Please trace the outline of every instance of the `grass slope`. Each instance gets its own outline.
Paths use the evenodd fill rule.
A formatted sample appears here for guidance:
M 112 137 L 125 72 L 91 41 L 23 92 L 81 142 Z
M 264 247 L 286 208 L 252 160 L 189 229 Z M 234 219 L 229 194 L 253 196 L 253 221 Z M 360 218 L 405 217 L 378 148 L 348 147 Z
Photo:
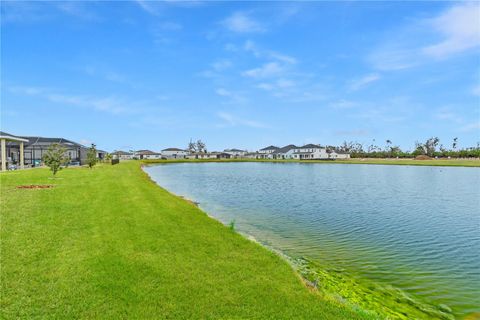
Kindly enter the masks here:
M 141 171 L 139 162 L 128 162 L 113 166 L 102 165 L 91 170 L 85 168 L 72 168 L 61 171 L 58 179 L 52 180 L 47 169 L 38 169 L 1 173 L 1 318 L 88 318 L 241 319 L 363 319 L 368 317 L 360 311 L 355 311 L 340 303 L 326 300 L 318 293 L 307 289 L 288 264 L 275 254 L 248 240 L 207 216 L 196 207 L 158 187 Z M 54 184 L 53 189 L 16 189 L 17 185 Z

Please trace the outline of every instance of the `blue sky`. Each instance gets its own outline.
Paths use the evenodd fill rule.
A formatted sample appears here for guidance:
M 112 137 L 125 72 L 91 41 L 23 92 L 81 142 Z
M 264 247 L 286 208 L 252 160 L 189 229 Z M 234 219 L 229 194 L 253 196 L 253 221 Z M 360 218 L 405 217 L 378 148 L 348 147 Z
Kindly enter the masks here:
M 474 146 L 480 139 L 480 4 L 472 2 L 215 2 L 10 2 L 2 1 L 1 16 L 1 130 L 20 135 L 60 136 L 84 143 L 94 142 L 102 149 L 144 149 L 160 150 L 166 147 L 185 147 L 190 139 L 203 139 L 210 151 L 234 147 L 252 150 L 272 144 L 276 145 L 312 143 L 339 144 L 345 140 L 370 144 L 373 138 L 382 147 L 386 138 L 406 149 L 412 149 L 415 141 L 438 136 L 447 147 L 456 136 L 461 147 Z

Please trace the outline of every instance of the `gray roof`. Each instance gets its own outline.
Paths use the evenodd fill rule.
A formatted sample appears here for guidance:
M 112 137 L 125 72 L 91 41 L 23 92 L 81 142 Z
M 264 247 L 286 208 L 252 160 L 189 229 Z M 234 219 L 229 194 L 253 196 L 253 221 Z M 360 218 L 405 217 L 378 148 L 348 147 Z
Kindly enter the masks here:
M 112 152 L 112 155 L 132 155 L 132 153 L 127 152 L 119 150 Z
M 29 141 L 27 142 L 26 143 L 26 147 L 30 146 L 43 145 L 48 145 L 56 143 L 65 146 L 69 147 L 87 148 L 83 145 L 75 142 L 64 138 L 51 138 L 47 137 L 25 136 L 20 136 L 19 138 L 25 139 Z
M 165 149 L 161 150 L 163 151 L 185 151 L 185 150 L 177 148 L 167 148 Z
M 307 144 L 301 147 L 299 147 L 299 149 L 310 148 L 321 148 L 321 146 L 320 145 L 312 144 Z
M 161 154 L 150 150 L 139 150 L 135 152 L 138 154 L 141 155 L 157 155 Z
M 24 138 L 17 136 L 15 136 L 11 134 L 1 131 L 0 132 L 0 137 L 7 140 L 18 142 L 26 142 L 28 141 Z
M 272 145 L 267 147 L 266 147 L 262 149 L 259 150 L 261 151 L 272 150 L 276 150 L 280 148 L 277 147 Z
M 326 151 L 328 152 L 326 153 L 330 153 L 334 152 L 338 154 L 349 154 L 349 152 L 343 151 L 341 150 L 331 149 Z
M 308 154 L 312 154 L 312 152 L 295 152 L 292 154 L 296 154 L 300 155 L 304 154 L 302 155 Z
M 289 145 L 285 146 L 276 150 L 274 153 L 275 154 L 285 153 L 293 149 L 299 148 L 298 147 L 292 144 Z
M 225 149 L 224 152 L 246 152 L 245 150 L 235 149 Z

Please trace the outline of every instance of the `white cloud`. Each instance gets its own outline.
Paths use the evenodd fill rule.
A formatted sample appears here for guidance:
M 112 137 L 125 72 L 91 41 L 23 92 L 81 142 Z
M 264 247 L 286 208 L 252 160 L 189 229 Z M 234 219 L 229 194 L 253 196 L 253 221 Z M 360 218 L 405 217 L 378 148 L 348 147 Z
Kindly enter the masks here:
M 260 58 L 265 58 L 275 60 L 283 63 L 290 64 L 295 64 L 298 62 L 296 58 L 289 56 L 285 54 L 279 53 L 275 51 L 269 50 L 263 50 L 257 47 L 257 45 L 251 40 L 246 40 L 243 46 L 243 49 L 247 52 L 248 52 L 252 53 L 255 57 Z
M 297 60 L 294 58 L 290 56 L 282 54 L 275 52 L 271 51 L 273 52 L 270 52 L 270 57 L 272 58 L 286 63 L 293 64 L 297 63 Z
M 259 23 L 250 17 L 246 13 L 240 12 L 236 12 L 221 22 L 225 27 L 231 31 L 239 33 L 248 33 L 263 32 L 266 30 Z
M 254 128 L 268 128 L 268 126 L 260 122 L 255 121 L 251 120 L 246 120 L 225 112 L 218 112 L 217 115 L 220 118 L 225 122 L 219 125 L 220 127 L 231 126 L 244 126 Z
M 106 71 L 89 65 L 85 67 L 84 66 L 83 70 L 86 74 L 93 77 L 97 77 L 108 81 L 122 83 L 126 83 L 127 81 L 127 77 L 119 73 L 112 71 Z
M 92 11 L 87 9 L 84 3 L 77 1 L 79 2 L 73 1 L 67 1 L 65 2 L 58 2 L 54 3 L 57 8 L 64 13 L 80 18 L 88 20 L 97 20 L 100 18 Z
M 460 116 L 450 110 L 451 109 L 445 108 L 441 108 L 434 114 L 434 118 L 440 120 L 453 122 L 458 123 L 463 123 L 464 119 Z
M 243 46 L 243 49 L 248 52 L 252 53 L 254 56 L 259 57 L 262 55 L 261 51 L 260 51 L 252 40 L 246 40 Z
M 366 86 L 371 83 L 377 81 L 381 78 L 380 74 L 376 73 L 372 73 L 364 76 L 363 77 L 352 81 L 350 85 L 350 89 L 355 91 L 365 87 Z
M 335 101 L 337 102 L 333 102 L 329 105 L 331 108 L 338 109 L 349 109 L 355 107 L 359 105 L 355 102 L 342 99 L 343 100 Z
M 228 97 L 232 95 L 233 94 L 229 91 L 223 88 L 220 88 L 215 91 L 218 95 L 223 96 L 224 96 Z
M 381 45 L 369 55 L 368 60 L 379 70 L 399 70 L 409 68 L 434 61 L 450 58 L 458 54 L 480 48 L 480 4 L 473 2 L 464 2 L 466 3 L 456 4 L 435 17 L 421 20 L 406 26 L 402 29 L 389 35 L 389 40 Z M 435 42 L 429 44 L 426 39 L 431 39 L 433 38 L 439 39 Z
M 452 7 L 437 17 L 431 20 L 430 23 L 434 30 L 443 35 L 444 39 L 438 43 L 424 47 L 422 50 L 425 54 L 437 58 L 445 58 L 451 55 L 462 52 L 466 50 L 480 46 L 480 4 L 472 2 L 468 2 L 463 4 Z
M 212 68 L 217 72 L 222 71 L 231 67 L 232 65 L 231 61 L 224 59 L 216 61 L 212 64 Z
M 229 98 L 229 102 L 234 103 L 240 103 L 246 101 L 246 98 L 240 94 L 235 92 L 230 91 L 224 88 L 217 88 L 215 91 L 216 94 L 222 97 Z
M 169 21 L 168 21 L 161 23 L 159 26 L 160 29 L 167 31 L 178 31 L 183 29 L 183 26 L 180 24 L 175 22 Z
M 22 86 L 14 86 L 8 88 L 9 91 L 16 94 L 27 95 L 37 95 L 43 93 L 47 89 L 43 88 L 36 87 Z
M 472 92 L 473 95 L 480 96 L 480 85 L 476 85 L 478 86 L 473 87 Z
M 22 86 L 18 86 L 14 87 L 9 87 L 9 91 L 16 94 L 34 96 L 55 103 L 80 107 L 84 108 L 88 108 L 113 114 L 134 113 L 138 111 L 133 109 L 131 103 L 126 103 L 118 98 L 112 96 L 106 97 L 98 97 L 82 95 L 70 95 L 61 93 L 53 92 L 47 89 L 34 87 Z
M 159 15 L 160 13 L 160 9 L 156 3 L 152 1 L 139 0 L 135 0 L 138 5 L 145 11 L 150 14 L 155 15 Z
M 421 55 L 418 48 L 412 49 L 407 49 L 399 47 L 399 44 L 392 45 L 387 45 L 379 49 L 378 49 L 369 56 L 369 59 L 372 63 L 376 69 L 384 71 L 392 71 L 405 69 L 410 68 L 421 63 L 418 59 Z
M 267 91 L 280 90 L 282 90 L 294 87 L 297 84 L 293 81 L 288 79 L 284 79 L 282 78 L 278 80 L 277 81 L 268 83 L 266 82 L 259 83 L 256 87 Z
M 243 72 L 242 75 L 247 77 L 256 78 L 266 78 L 280 75 L 284 70 L 285 69 L 276 62 L 270 62 L 265 64 L 260 67 L 248 70 Z
M 49 20 L 57 17 L 58 13 L 65 14 L 87 20 L 99 20 L 99 17 L 93 11 L 88 8 L 91 4 L 86 4 L 79 1 L 68 1 L 64 2 L 58 1 L 45 2 L 37 1 L 2 1 L 1 6 L 1 23 L 28 23 Z
M 127 113 L 131 111 L 124 106 L 124 104 L 118 99 L 114 97 L 92 97 L 77 95 L 70 95 L 58 94 L 54 93 L 52 94 L 47 94 L 46 97 L 49 101 L 63 104 L 72 105 L 80 107 L 85 107 L 92 108 L 96 110 L 110 113 L 114 114 Z
M 467 132 L 476 131 L 480 131 L 480 122 L 476 121 L 478 122 L 474 122 L 467 124 L 460 128 L 460 131 Z

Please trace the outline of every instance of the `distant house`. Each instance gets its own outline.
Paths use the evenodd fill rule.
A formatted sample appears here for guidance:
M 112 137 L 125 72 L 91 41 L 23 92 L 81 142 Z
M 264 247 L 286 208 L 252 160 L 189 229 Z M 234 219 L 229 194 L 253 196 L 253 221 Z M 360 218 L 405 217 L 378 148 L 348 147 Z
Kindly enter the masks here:
M 313 144 L 309 144 L 293 149 L 293 159 L 304 160 L 325 159 L 329 159 L 329 155 L 326 148 L 319 145 Z
M 350 154 L 347 152 L 339 150 L 331 149 L 332 150 L 327 150 L 327 152 L 329 156 L 330 159 L 348 159 L 350 158 Z
M 113 159 L 126 160 L 131 160 L 134 158 L 134 154 L 130 152 L 120 151 L 122 150 L 118 150 L 113 152 L 112 153 L 112 157 Z
M 0 156 L 1 166 L 1 170 L 5 171 L 9 168 L 19 166 L 22 170 L 24 167 L 24 147 L 26 142 L 27 144 L 29 140 L 19 137 L 0 131 L 1 157 Z M 17 148 L 12 148 L 13 145 L 18 146 L 18 151 Z M 10 147 L 7 150 L 7 145 Z M 14 149 L 14 151 L 11 150 Z
M 231 154 L 224 152 L 212 152 L 212 154 L 216 156 L 217 159 L 229 159 L 233 156 Z
M 266 147 L 258 151 L 259 155 L 258 154 L 258 159 L 272 159 L 273 157 L 273 153 L 280 148 L 277 147 L 272 145 L 267 147 Z
M 230 154 L 232 157 L 237 158 L 243 158 L 247 152 L 246 150 L 234 149 L 226 149 L 225 148 L 224 153 Z
M 139 150 L 135 152 L 135 156 L 139 158 L 140 159 L 161 159 L 163 154 L 149 150 Z
M 168 149 L 163 149 L 161 152 L 161 156 L 165 158 L 173 158 L 175 159 L 180 158 L 184 158 L 188 155 L 188 151 L 182 149 L 176 148 L 166 148 Z
M 257 152 L 249 152 L 251 153 L 246 153 L 244 156 L 244 158 L 251 159 L 259 159 L 261 154 Z
M 191 153 L 186 156 L 186 158 L 191 159 L 217 159 L 217 154 L 206 152 L 194 152 L 196 153 Z
M 294 150 L 298 148 L 298 147 L 292 144 L 291 144 L 289 145 L 288 145 L 278 149 L 271 154 L 273 159 L 292 159 L 293 157 Z
M 102 150 L 98 150 L 97 148 L 97 158 L 100 160 L 104 160 L 106 156 L 108 153 L 109 152 Z
M 38 136 L 19 136 L 23 140 L 24 148 L 23 152 L 24 160 L 24 164 L 27 166 L 37 166 L 41 165 L 43 156 L 51 145 L 58 144 L 65 148 L 67 157 L 69 158 L 70 164 L 84 164 L 86 161 L 88 148 L 80 144 L 64 138 L 36 137 Z M 6 146 L 7 162 L 15 164 L 19 162 L 20 156 L 20 142 L 12 140 L 6 142 Z M 7 134 L 5 133 L 1 133 L 2 135 Z

